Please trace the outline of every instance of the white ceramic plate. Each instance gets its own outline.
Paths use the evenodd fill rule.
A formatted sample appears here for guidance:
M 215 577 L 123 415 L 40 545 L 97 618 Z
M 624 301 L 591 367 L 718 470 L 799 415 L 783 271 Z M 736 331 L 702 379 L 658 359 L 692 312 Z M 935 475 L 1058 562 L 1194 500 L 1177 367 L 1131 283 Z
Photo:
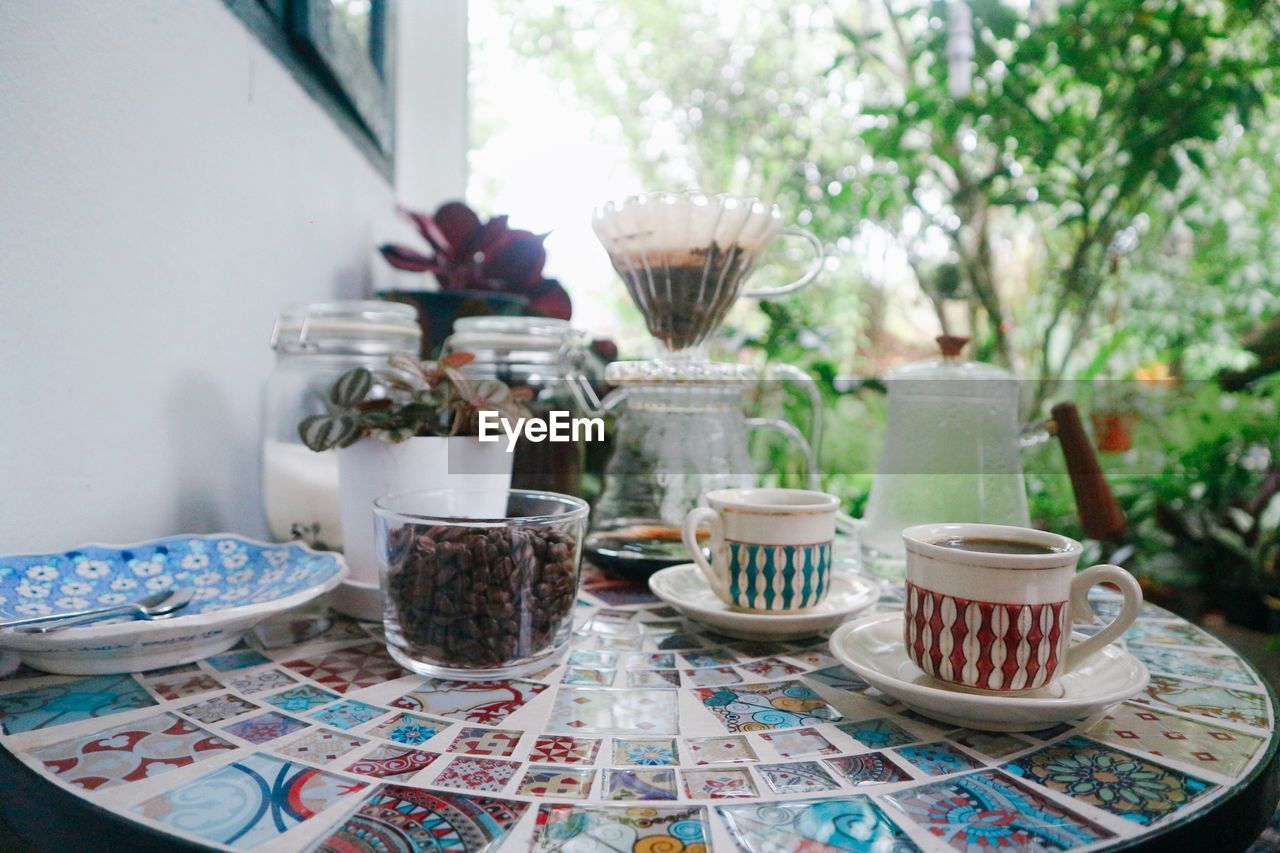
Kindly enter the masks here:
M 84 675 L 142 671 L 194 661 L 231 648 L 245 630 L 270 617 L 306 603 L 336 586 L 347 574 L 340 555 L 314 551 L 298 543 L 264 543 L 231 534 L 177 536 L 129 545 L 85 545 L 65 552 L 0 556 L 0 620 L 65 612 L 132 601 L 159 590 L 189 586 L 196 589 L 194 600 L 176 616 L 156 621 L 128 620 L 104 621 L 49 634 L 28 634 L 15 629 L 0 629 L 0 648 L 18 653 L 28 666 L 52 673 Z
M 760 614 L 733 610 L 716 595 L 696 565 L 689 563 L 664 568 L 650 577 L 649 587 L 655 595 L 688 617 L 728 636 L 746 639 L 784 639 L 811 636 L 833 627 L 875 603 L 879 597 L 879 588 L 870 581 L 842 572 L 832 573 L 831 588 L 825 600 L 818 606 L 802 613 L 778 614 Z
M 1007 696 L 961 690 L 930 677 L 910 661 L 905 647 L 902 611 L 869 616 L 837 629 L 830 642 L 831 653 L 844 665 L 873 686 L 923 715 L 963 727 L 999 731 L 1033 731 L 1061 723 L 1095 716 L 1142 691 L 1148 683 L 1148 672 L 1142 663 L 1118 645 L 1110 645 L 1046 688 Z

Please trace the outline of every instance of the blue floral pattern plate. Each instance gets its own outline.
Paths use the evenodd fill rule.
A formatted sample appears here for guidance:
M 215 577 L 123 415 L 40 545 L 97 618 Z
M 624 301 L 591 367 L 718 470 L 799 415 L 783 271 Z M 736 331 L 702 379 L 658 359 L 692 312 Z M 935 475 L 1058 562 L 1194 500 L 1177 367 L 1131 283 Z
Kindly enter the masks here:
M 129 671 L 199 659 L 234 644 L 240 632 L 266 618 L 302 604 L 338 585 L 347 572 L 340 555 L 314 551 L 298 543 L 266 544 L 227 533 L 197 536 L 177 536 L 126 546 L 88 545 L 64 552 L 0 557 L 0 620 L 62 613 L 129 602 L 166 589 L 190 586 L 196 590 L 192 602 L 176 616 L 161 621 L 111 620 L 44 636 L 0 630 L 0 647 L 20 652 L 29 666 L 74 675 Z

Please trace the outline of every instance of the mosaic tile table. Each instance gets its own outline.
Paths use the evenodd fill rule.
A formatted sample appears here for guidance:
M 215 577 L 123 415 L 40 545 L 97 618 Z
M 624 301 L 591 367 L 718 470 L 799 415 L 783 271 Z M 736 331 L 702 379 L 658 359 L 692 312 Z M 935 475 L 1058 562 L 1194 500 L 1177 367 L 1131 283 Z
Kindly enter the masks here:
M 590 570 L 585 577 L 571 653 L 562 664 L 524 679 L 474 683 L 426 679 L 402 671 L 385 655 L 377 627 L 334 619 L 296 620 L 250 634 L 241 648 L 195 664 L 133 675 L 74 678 L 17 670 L 0 681 L 0 744 L 23 764 L 33 772 L 127 824 L 139 839 L 162 838 L 222 849 L 353 851 L 725 851 L 1106 849 L 1151 843 L 1158 849 L 1187 848 L 1197 831 L 1219 848 L 1264 820 L 1274 806 L 1274 701 L 1257 674 L 1226 646 L 1167 612 L 1148 606 L 1126 640 L 1153 673 L 1149 689 L 1100 718 L 1022 735 L 959 730 L 910 712 L 836 664 L 821 638 L 782 643 L 734 641 L 697 628 L 629 583 Z

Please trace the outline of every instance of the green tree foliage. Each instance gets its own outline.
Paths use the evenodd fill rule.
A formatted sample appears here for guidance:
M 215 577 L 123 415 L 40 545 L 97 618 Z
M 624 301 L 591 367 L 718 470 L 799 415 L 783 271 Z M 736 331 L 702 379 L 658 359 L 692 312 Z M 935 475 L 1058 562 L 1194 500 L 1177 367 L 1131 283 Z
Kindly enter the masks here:
M 1206 238 L 1196 247 L 1208 254 L 1170 255 L 1165 227 L 1184 226 L 1204 235 L 1242 226 L 1256 206 L 1226 222 L 1212 194 L 1189 189 L 1250 172 L 1233 151 L 1258 136 L 1253 125 L 1277 81 L 1279 17 L 1275 0 L 1073 0 L 1047 12 L 1041 0 L 1028 13 L 994 0 L 972 0 L 976 48 L 973 92 L 961 99 L 947 93 L 947 4 L 938 0 L 835 0 L 829 3 L 689 0 L 503 1 L 512 45 L 569 83 L 573 98 L 613 123 L 632 148 L 635 168 L 656 188 L 699 187 L 768 196 L 825 239 L 837 254 L 822 287 L 797 294 L 776 316 L 736 315 L 736 346 L 755 343 L 773 357 L 793 355 L 771 347 L 795 336 L 780 321 L 808 331 L 800 363 L 830 365 L 842 372 L 865 370 L 913 347 L 957 320 L 944 306 L 960 306 L 961 322 L 978 336 L 975 352 L 1042 379 L 1045 394 L 1055 379 L 1146 357 L 1164 356 L 1196 337 L 1194 327 L 1162 338 L 1170 349 L 1153 353 L 1149 336 L 1117 334 L 1126 311 L 1158 313 L 1170 299 L 1189 297 L 1216 321 L 1224 311 L 1209 307 L 1229 289 L 1226 311 L 1237 316 L 1275 309 L 1244 292 L 1257 283 L 1222 280 L 1247 246 Z M 1239 324 L 1214 327 L 1220 344 Z M 922 293 L 933 312 L 911 311 Z

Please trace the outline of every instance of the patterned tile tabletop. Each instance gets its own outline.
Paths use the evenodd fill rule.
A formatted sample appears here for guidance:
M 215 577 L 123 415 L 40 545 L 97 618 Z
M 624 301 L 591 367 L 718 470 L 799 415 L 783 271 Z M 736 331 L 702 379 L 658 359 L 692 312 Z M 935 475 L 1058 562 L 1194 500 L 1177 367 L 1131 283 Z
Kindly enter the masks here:
M 131 675 L 78 678 L 40 674 L 0 657 L 0 744 L 53 783 L 130 821 L 216 849 L 477 851 L 731 851 L 1106 849 L 1194 818 L 1251 779 L 1272 745 L 1275 709 L 1254 671 L 1228 648 L 1187 623 L 1149 604 L 1125 640 L 1153 674 L 1147 690 L 1098 717 L 1037 732 L 1009 734 L 961 729 L 912 713 L 835 663 L 822 636 L 794 642 L 755 642 L 725 638 L 684 620 L 638 587 L 587 568 L 570 653 L 560 664 L 520 680 L 456 681 L 412 676 L 387 657 L 377 627 L 326 615 L 313 630 L 301 613 L 253 631 L 241 647 L 196 664 Z

